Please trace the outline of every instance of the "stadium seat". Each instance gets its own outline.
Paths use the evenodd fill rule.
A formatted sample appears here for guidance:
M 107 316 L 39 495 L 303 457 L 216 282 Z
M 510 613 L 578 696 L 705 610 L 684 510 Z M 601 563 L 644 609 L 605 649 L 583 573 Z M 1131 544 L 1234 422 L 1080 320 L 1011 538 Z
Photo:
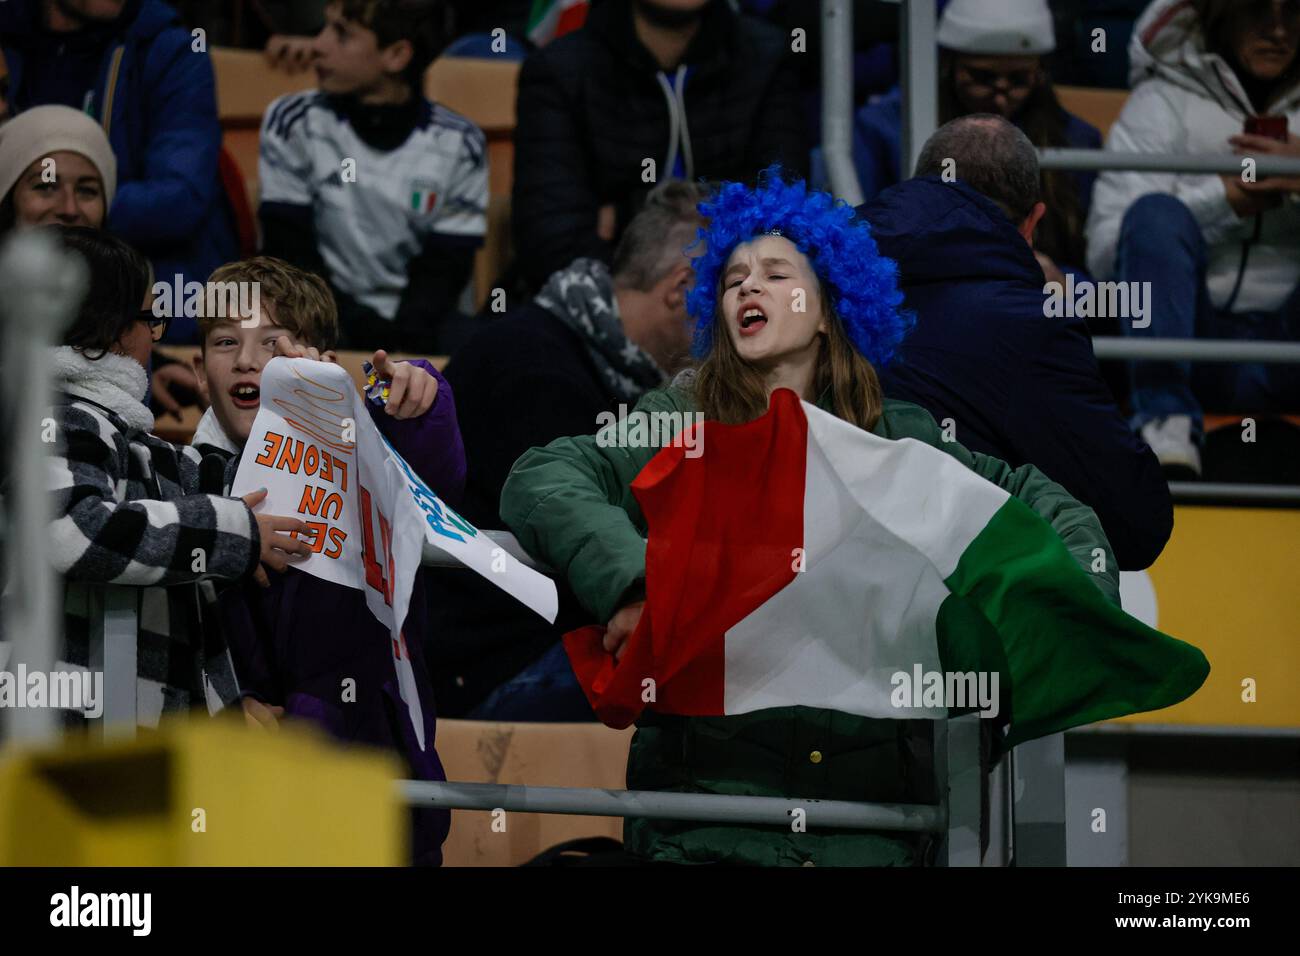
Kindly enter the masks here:
M 213 48 L 211 54 L 216 80 L 218 111 L 223 129 L 223 144 L 243 175 L 251 206 L 256 210 L 258 187 L 258 135 L 263 114 L 270 102 L 280 96 L 313 88 L 316 81 L 312 70 L 294 74 L 272 67 L 261 52 L 226 48 Z
M 1240 426 L 1247 416 L 1239 414 L 1213 414 L 1207 413 L 1204 417 L 1204 430 L 1208 433 L 1223 428 L 1233 426 Z M 1285 414 L 1276 416 L 1296 427 L 1300 429 L 1300 414 Z
M 440 58 L 431 66 L 426 78 L 426 96 L 472 119 L 483 131 L 486 137 L 489 167 L 489 202 L 487 232 L 484 244 L 476 257 L 472 280 L 475 309 L 482 308 L 490 292 L 492 284 L 504 271 L 510 256 L 510 197 L 513 175 L 513 140 L 519 61 L 505 58 L 488 59 L 457 56 Z
M 1059 85 L 1054 88 L 1063 107 L 1096 127 L 1105 138 L 1110 128 L 1118 118 L 1128 95 L 1127 90 L 1064 86 Z
M 499 39 L 491 34 L 482 32 L 463 35 L 452 42 L 443 52 L 442 56 L 488 59 L 497 58 L 509 60 L 522 61 L 526 55 L 525 43 L 517 36 L 506 34 Z M 503 45 L 505 49 L 496 49 Z
M 450 781 L 618 789 L 625 787 L 626 765 L 632 730 L 616 731 L 599 724 L 515 723 L 439 719 L 436 746 Z M 453 811 L 451 832 L 443 848 L 445 866 L 518 866 L 557 844 L 582 837 L 601 836 L 621 839 L 622 821 L 617 818 L 510 812 L 496 818 L 490 811 Z M 493 829 L 494 818 L 503 821 L 505 830 Z

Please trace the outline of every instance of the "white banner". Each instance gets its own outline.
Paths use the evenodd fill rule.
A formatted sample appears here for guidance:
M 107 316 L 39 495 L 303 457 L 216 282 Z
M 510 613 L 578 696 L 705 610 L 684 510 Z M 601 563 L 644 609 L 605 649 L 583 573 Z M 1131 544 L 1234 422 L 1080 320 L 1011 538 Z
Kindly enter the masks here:
M 425 745 L 421 710 L 402 629 L 426 539 L 554 623 L 559 598 L 552 580 L 525 566 L 447 506 L 388 444 L 364 408 L 364 401 L 345 368 L 329 363 L 280 357 L 269 361 L 261 377 L 261 403 L 231 490 L 236 497 L 264 487 L 269 491 L 258 512 L 300 518 L 311 530 L 303 536 L 314 552 L 293 566 L 317 577 L 364 591 L 369 610 L 390 632 L 393 657 L 402 697 L 408 706 L 421 747 Z

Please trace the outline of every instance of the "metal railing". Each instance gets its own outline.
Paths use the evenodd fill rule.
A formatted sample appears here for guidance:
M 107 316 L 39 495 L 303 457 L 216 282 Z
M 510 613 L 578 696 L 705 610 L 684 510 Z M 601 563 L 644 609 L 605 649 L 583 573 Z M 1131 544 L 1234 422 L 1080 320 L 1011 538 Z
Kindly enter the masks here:
M 1121 336 L 1097 336 L 1092 339 L 1094 353 L 1099 360 L 1147 360 L 1300 364 L 1300 342 L 1281 342 L 1214 339 L 1149 339 Z M 1214 503 L 1261 506 L 1300 506 L 1300 485 L 1173 481 L 1169 485 L 1173 501 L 1183 503 Z
M 939 800 L 936 804 L 905 804 L 728 795 L 400 780 L 395 784 L 399 797 L 408 804 L 458 810 L 481 810 L 647 818 L 757 825 L 791 825 L 796 810 L 802 810 L 804 827 L 864 829 L 904 833 L 925 832 L 938 836 L 936 863 L 951 866 L 1009 865 L 1018 848 L 1016 824 L 1021 803 L 1054 805 L 1052 795 L 1060 792 L 1059 849 L 1054 837 L 1044 846 L 1041 820 L 1034 825 L 1030 848 L 1037 846 L 1044 863 L 1064 862 L 1063 762 L 1050 756 L 1063 748 L 1062 735 L 1024 745 L 1007 755 L 989 780 L 992 836 L 987 853 L 980 852 L 980 788 L 986 785 L 981 768 L 979 716 L 974 714 L 933 722 L 933 769 Z M 138 588 L 98 585 L 92 610 L 91 663 L 104 674 L 104 708 L 100 724 L 105 738 L 131 738 L 136 732 L 136 645 Z M 428 547 L 423 564 L 436 568 L 461 565 L 440 549 Z M 514 555 L 524 553 L 509 533 L 489 531 L 487 535 Z
M 979 715 L 971 714 L 934 723 L 933 753 L 938 804 L 901 804 L 696 793 L 523 786 L 456 782 L 398 781 L 398 795 L 409 804 L 443 809 L 567 814 L 790 827 L 801 811 L 803 828 L 861 829 L 900 833 L 929 833 L 937 836 L 935 863 L 942 866 L 967 866 L 1025 864 L 1059 865 L 1064 863 L 1064 789 L 1063 734 L 1024 746 L 1006 755 L 989 779 L 989 850 L 981 852 L 981 787 L 985 784 L 980 763 Z M 1036 819 L 1034 810 L 1060 803 L 1059 821 Z M 1018 828 L 1020 807 L 1031 824 Z M 1022 828 L 1028 849 L 1019 853 Z
M 3 439 L 9 454 L 13 489 L 0 507 L 6 507 L 13 527 L 6 527 L 8 548 L 3 569 L 9 580 L 0 582 L 4 608 L 3 633 L 12 644 L 12 664 L 25 666 L 29 672 L 48 673 L 54 668 L 62 619 L 58 583 L 49 558 L 50 507 L 46 418 L 51 404 L 50 351 L 74 317 L 87 288 L 87 269 L 82 261 L 60 249 L 53 236 L 44 230 L 14 234 L 0 251 L 0 339 L 4 345 L 3 389 L 5 400 L 0 406 L 0 424 L 14 432 Z M 52 739 L 57 732 L 56 714 L 52 709 L 19 707 L 10 711 L 0 727 L 0 733 L 30 743 Z
M 923 147 L 938 125 L 938 96 L 936 4 L 930 0 L 902 0 L 900 50 L 903 91 L 902 136 L 900 146 L 900 169 L 908 171 L 915 169 Z M 852 0 L 845 0 L 851 15 Z M 847 33 L 852 34 L 851 23 L 846 28 Z
M 784 798 L 752 796 L 729 797 L 713 794 L 660 791 L 628 791 L 471 783 L 399 781 L 399 793 L 413 805 L 455 809 L 493 810 L 502 809 L 526 812 L 591 815 L 767 825 L 790 825 L 794 810 L 801 809 L 806 812 L 805 824 L 820 827 L 875 829 L 903 832 L 941 833 L 947 830 L 947 814 L 945 805 L 875 804 L 828 800 L 795 800 Z
M 1292 506 L 1300 504 L 1300 486 L 1288 485 L 1211 482 L 1183 482 L 1176 481 L 1168 483 L 1174 502 L 1187 503 L 1216 503 L 1243 504 L 1261 506 L 1284 505 Z
M 822 0 L 822 126 L 824 147 L 823 156 L 835 194 L 855 206 L 862 202 L 862 193 L 853 167 L 852 150 L 853 99 L 852 0 Z
M 1004 756 L 996 771 L 988 777 L 988 850 L 981 851 L 980 787 L 986 782 L 979 761 L 979 716 L 973 714 L 934 723 L 934 763 L 939 802 L 934 806 L 708 794 L 405 781 L 398 782 L 399 796 L 413 805 L 465 810 L 551 813 L 720 822 L 734 824 L 790 826 L 796 811 L 803 811 L 805 827 L 866 829 L 889 832 L 924 832 L 939 835 L 935 863 L 948 866 L 1017 865 L 1062 866 L 1066 861 L 1065 843 L 1064 734 L 1058 734 L 1025 743 Z
M 1300 176 L 1300 159 L 1268 155 L 1249 157 L 1230 154 L 1218 155 L 1203 155 L 1125 152 L 1100 149 L 1063 148 L 1041 148 L 1039 152 L 1040 168 L 1048 170 L 1087 171 L 1139 171 L 1175 173 L 1240 175 L 1243 171 L 1243 163 L 1248 157 L 1254 161 L 1254 172 L 1257 177 L 1276 176 Z
M 852 154 L 854 110 L 851 73 L 852 0 L 822 0 L 823 51 L 822 150 L 832 193 L 855 207 L 864 201 Z M 937 127 L 938 115 L 936 4 L 931 0 L 897 0 L 901 5 L 900 71 L 903 102 L 899 166 L 905 173 L 915 169 L 923 145 Z M 1246 362 L 1300 364 L 1300 343 L 1286 341 L 1190 340 L 1099 337 L 1092 340 L 1098 359 Z M 1114 170 L 1241 175 L 1245 156 L 1135 153 L 1098 149 L 1040 148 L 1040 168 L 1051 170 Z M 1271 502 L 1291 503 L 1300 500 L 1300 487 L 1175 483 L 1170 485 L 1176 500 L 1211 500 L 1252 504 Z M 1255 176 L 1300 176 L 1300 159 L 1263 155 L 1253 157 Z
M 1099 360 L 1148 360 L 1300 364 L 1300 342 L 1283 342 L 1222 339 L 1150 339 L 1122 336 L 1097 336 L 1092 339 L 1094 353 Z
M 822 0 L 823 32 L 823 155 L 832 192 L 856 207 L 863 200 L 852 158 L 853 95 L 852 86 L 852 0 Z M 914 169 L 925 142 L 938 126 L 938 113 L 936 4 L 931 0 L 895 0 L 901 4 L 900 74 L 903 105 L 899 169 L 908 172 Z M 1100 149 L 1040 148 L 1040 168 L 1050 170 L 1241 174 L 1246 156 L 1132 153 Z M 1300 176 L 1300 159 L 1265 154 L 1252 157 L 1255 176 Z
M 853 0 L 822 0 L 823 33 L 822 106 L 822 150 L 832 193 L 854 206 L 862 203 L 862 188 L 853 164 L 853 75 L 852 65 Z M 902 35 L 900 46 L 902 100 L 902 141 L 898 166 L 907 172 L 916 168 L 921 149 L 939 125 L 939 92 L 935 5 L 932 0 L 902 0 Z M 1189 153 L 1148 153 L 1046 148 L 1039 150 L 1039 163 L 1042 169 L 1089 170 L 1139 170 L 1175 173 L 1242 173 L 1244 156 L 1194 156 Z M 1109 353 L 1098 358 L 1193 360 L 1300 363 L 1300 345 L 1294 342 L 1230 342 L 1230 353 L 1214 342 L 1218 355 L 1165 338 L 1133 343 L 1105 343 Z M 1256 176 L 1300 176 L 1300 159 L 1265 155 L 1253 157 Z
M 1061 746 L 1061 736 L 1027 744 L 1007 756 L 987 781 L 994 818 L 989 823 L 992 835 L 987 853 L 980 852 L 980 788 L 986 784 L 981 771 L 978 714 L 933 722 L 933 770 L 940 802 L 933 804 L 901 804 L 752 796 L 501 785 L 461 782 L 396 781 L 398 797 L 411 805 L 460 810 L 487 810 L 723 822 L 739 825 L 791 825 L 796 809 L 804 813 L 804 827 L 859 829 L 905 833 L 926 832 L 937 836 L 936 863 L 951 866 L 1009 865 L 1016 850 L 1017 792 L 1032 797 L 1063 792 L 1063 767 L 1058 774 L 1053 761 L 1039 756 Z M 131 738 L 137 731 L 136 658 L 139 588 L 106 585 L 92 588 L 90 665 L 104 674 L 104 707 L 100 724 L 105 738 Z M 546 571 L 507 532 L 483 531 L 493 541 L 535 569 Z M 423 565 L 433 568 L 462 567 L 447 552 L 426 544 Z M 1039 845 L 1044 862 L 1057 862 L 1055 846 L 1042 847 L 1041 824 L 1037 824 L 1029 846 Z M 1061 862 L 1063 855 L 1064 816 L 1059 822 Z
M 859 829 L 904 833 L 928 832 L 938 837 L 936 863 L 949 866 L 1009 865 L 1012 860 L 1056 864 L 1064 861 L 1063 735 L 1024 744 L 1008 755 L 988 779 L 991 813 L 989 850 L 980 852 L 982 774 L 979 716 L 973 714 L 933 722 L 933 772 L 939 799 L 937 804 L 902 804 L 755 796 L 504 785 L 463 782 L 396 781 L 398 797 L 411 805 L 457 810 L 480 810 L 646 818 L 753 825 L 791 825 L 796 810 L 802 811 L 804 827 Z M 135 666 L 138 588 L 99 585 L 91 637 L 91 667 L 103 670 L 105 699 L 101 725 L 106 738 L 131 738 L 137 729 Z M 1033 820 L 1034 808 L 1060 805 L 1061 813 L 1049 821 L 1046 840 L 1042 820 Z M 455 564 L 446 553 L 434 548 L 423 563 L 433 568 Z M 512 553 L 520 549 L 514 537 L 501 531 L 487 534 Z M 1020 851 L 1021 829 L 1028 833 L 1026 850 Z
M 16 430 L 11 498 L 14 527 L 5 529 L 6 569 L 17 583 L 5 597 L 5 636 L 14 643 L 11 662 L 49 673 L 54 668 L 61 625 L 56 584 L 47 549 L 50 522 L 46 467 L 49 448 L 37 426 L 52 405 L 47 370 L 51 346 L 77 307 L 85 287 L 84 269 L 54 245 L 48 233 L 31 232 L 8 244 L 0 258 L 0 300 L 7 367 L 4 419 Z M 980 789 L 983 785 L 977 714 L 959 718 L 934 721 L 934 769 L 939 799 L 936 805 L 883 804 L 705 794 L 655 793 L 588 788 L 508 787 L 467 783 L 398 782 L 398 795 L 411 804 L 466 809 L 488 809 L 788 825 L 796 809 L 803 809 L 805 825 L 938 834 L 938 862 L 949 865 L 980 865 Z M 92 586 L 89 667 L 103 673 L 104 698 L 101 725 L 104 737 L 132 738 L 137 730 L 138 587 Z M 1009 864 L 1013 850 L 1013 758 L 1009 754 L 989 782 L 997 812 L 989 825 L 999 834 L 987 859 Z M 53 739 L 58 729 L 53 708 L 17 708 L 10 716 L 12 735 L 27 744 Z M 509 534 L 487 531 L 488 536 L 533 568 L 539 567 Z M 424 561 L 435 568 L 448 565 L 451 557 L 430 545 Z M 1049 790 L 1064 783 L 1054 777 L 1046 782 Z
M 980 856 L 980 778 L 978 717 L 970 715 L 946 721 L 934 721 L 934 772 L 940 795 L 939 805 L 882 804 L 806 799 L 571 788 L 535 787 L 449 782 L 399 781 L 399 794 L 414 805 L 464 810 L 492 810 L 728 822 L 735 824 L 790 825 L 794 808 L 803 809 L 806 825 L 943 834 L 938 861 L 949 866 L 1008 865 L 1014 859 L 1021 865 L 1065 865 L 1064 734 L 1024 743 L 1005 756 L 997 772 L 989 777 L 990 837 L 988 854 Z M 490 530 L 481 532 L 529 567 L 550 574 L 550 569 L 534 560 L 509 532 Z M 421 563 L 430 568 L 462 567 L 448 552 L 426 542 Z

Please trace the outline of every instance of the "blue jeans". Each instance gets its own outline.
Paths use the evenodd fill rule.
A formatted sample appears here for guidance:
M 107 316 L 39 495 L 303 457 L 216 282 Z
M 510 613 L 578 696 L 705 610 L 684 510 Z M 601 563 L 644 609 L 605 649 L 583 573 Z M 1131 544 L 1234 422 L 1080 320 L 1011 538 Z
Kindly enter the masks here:
M 1300 287 L 1293 291 L 1281 308 L 1273 312 L 1228 313 L 1213 308 L 1205 282 L 1207 255 L 1201 229 L 1185 205 L 1170 194 L 1147 194 L 1134 202 L 1123 218 L 1117 252 L 1115 280 L 1129 282 L 1150 282 L 1149 327 L 1133 329 L 1131 320 L 1120 320 L 1123 334 L 1136 337 L 1300 340 Z M 1144 361 L 1131 364 L 1133 425 L 1137 429 L 1151 420 L 1177 414 L 1191 415 L 1196 437 L 1202 433 L 1202 404 L 1226 413 L 1283 412 L 1300 410 L 1300 370 L 1289 365 L 1156 361 Z
M 537 722 L 589 722 L 597 719 L 572 669 L 562 642 L 558 641 L 548 651 L 517 675 L 499 686 L 466 715 L 468 719 Z

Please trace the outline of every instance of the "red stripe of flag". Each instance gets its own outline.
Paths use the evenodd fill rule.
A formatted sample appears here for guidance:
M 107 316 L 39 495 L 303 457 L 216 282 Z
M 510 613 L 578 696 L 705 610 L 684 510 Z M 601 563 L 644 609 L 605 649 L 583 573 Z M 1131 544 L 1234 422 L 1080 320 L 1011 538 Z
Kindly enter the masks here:
M 568 7 L 561 11 L 556 26 L 554 37 L 558 37 L 578 29 L 582 27 L 589 12 L 589 3 L 583 2 Z
M 768 414 L 753 422 L 735 427 L 706 422 L 699 457 L 688 458 L 681 444 L 662 449 L 643 469 L 631 485 L 649 527 L 646 560 L 647 603 L 640 622 L 617 665 L 601 644 L 604 628 L 589 627 L 567 634 L 564 641 L 577 677 L 600 720 L 613 727 L 626 727 L 648 706 L 659 712 L 705 716 L 725 713 L 725 632 L 794 580 L 797 549 L 802 547 L 808 423 L 795 393 L 782 389 L 774 393 Z M 655 700 L 649 704 L 642 700 L 646 677 L 654 680 Z

